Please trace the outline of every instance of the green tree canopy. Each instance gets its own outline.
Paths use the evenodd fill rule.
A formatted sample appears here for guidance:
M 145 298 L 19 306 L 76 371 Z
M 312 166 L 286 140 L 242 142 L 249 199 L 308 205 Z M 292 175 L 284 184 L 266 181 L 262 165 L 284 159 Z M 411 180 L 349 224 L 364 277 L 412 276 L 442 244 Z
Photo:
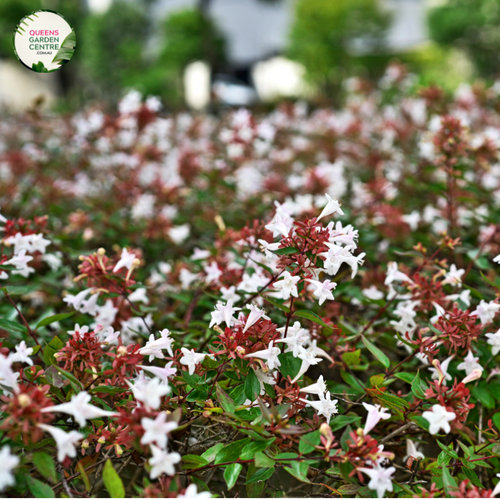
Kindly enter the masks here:
M 382 44 L 384 31 L 390 19 L 379 10 L 376 0 L 298 0 L 295 9 L 295 20 L 290 37 L 289 56 L 304 65 L 310 81 L 324 90 L 338 83 L 343 73 L 350 71 L 356 62 L 356 42 L 365 42 L 373 49 Z
M 450 0 L 445 5 L 432 9 L 429 14 L 429 25 L 431 37 L 437 42 L 445 46 L 454 46 L 465 51 L 474 64 L 479 74 L 486 77 L 495 77 L 500 71 L 500 0 Z

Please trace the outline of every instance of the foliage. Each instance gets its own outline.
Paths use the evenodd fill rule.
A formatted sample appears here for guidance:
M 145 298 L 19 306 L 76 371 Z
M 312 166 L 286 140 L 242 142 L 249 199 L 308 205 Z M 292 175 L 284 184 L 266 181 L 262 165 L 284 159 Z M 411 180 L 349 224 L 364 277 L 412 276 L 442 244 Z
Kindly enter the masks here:
M 85 74 L 91 79 L 95 92 L 102 92 L 104 97 L 112 97 L 117 98 L 121 88 L 137 84 L 139 77 L 147 66 L 143 56 L 145 42 L 148 31 L 148 21 L 145 8 L 142 2 L 129 2 L 125 0 L 119 0 L 114 2 L 106 12 L 92 14 L 85 17 L 82 29 L 83 35 L 77 51 L 81 51 L 81 58 Z
M 500 468 L 499 297 L 500 101 L 498 86 L 464 86 L 451 98 L 435 86 L 414 90 L 414 81 L 402 65 L 390 66 L 377 88 L 357 78 L 346 83 L 348 98 L 345 108 L 308 110 L 304 104 L 285 104 L 268 115 L 230 109 L 218 116 L 161 113 L 158 100 L 131 90 L 111 113 L 96 105 L 69 116 L 29 114 L 0 121 L 0 191 L 2 239 L 0 250 L 0 488 L 6 497 L 189 497 L 214 494 L 227 497 L 315 496 L 490 497 L 497 493 Z
M 498 54 L 500 50 L 500 38 L 498 34 L 500 25 L 500 0 L 449 0 L 446 4 L 433 8 L 429 14 L 429 28 L 432 39 L 445 46 L 454 46 L 466 52 L 476 68 L 479 75 L 491 78 L 497 76 L 499 71 L 499 65 Z
M 383 34 L 390 21 L 386 13 L 382 13 L 374 0 L 344 0 L 332 2 L 328 0 L 299 0 L 295 6 L 295 18 L 290 37 L 289 56 L 305 66 L 309 81 L 322 90 L 329 91 L 340 83 L 342 78 L 351 74 L 354 67 L 361 64 L 368 68 L 379 70 L 386 64 L 387 58 L 375 54 L 383 44 Z M 370 45 L 369 55 L 362 55 L 366 50 L 366 44 Z

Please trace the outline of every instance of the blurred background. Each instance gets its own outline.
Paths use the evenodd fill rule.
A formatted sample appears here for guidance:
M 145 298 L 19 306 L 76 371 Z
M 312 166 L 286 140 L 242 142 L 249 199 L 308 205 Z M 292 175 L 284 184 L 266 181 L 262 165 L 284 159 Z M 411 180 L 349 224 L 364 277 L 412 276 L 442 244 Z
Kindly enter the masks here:
M 37 105 L 65 111 L 78 108 L 82 103 L 96 100 L 114 104 L 127 89 L 135 88 L 147 95 L 159 95 L 167 109 L 209 109 L 213 106 L 272 105 L 284 98 L 304 99 L 323 104 L 337 104 L 342 97 L 342 89 L 350 76 L 379 79 L 390 61 L 404 62 L 415 75 L 415 85 L 437 84 L 452 92 L 461 83 L 478 79 L 495 80 L 500 70 L 500 0 L 0 0 L 0 106 L 14 110 L 21 110 Z M 16 61 L 12 46 L 12 33 L 22 16 L 41 8 L 54 10 L 65 16 L 76 30 L 77 48 L 71 63 L 58 72 L 49 75 L 32 73 Z

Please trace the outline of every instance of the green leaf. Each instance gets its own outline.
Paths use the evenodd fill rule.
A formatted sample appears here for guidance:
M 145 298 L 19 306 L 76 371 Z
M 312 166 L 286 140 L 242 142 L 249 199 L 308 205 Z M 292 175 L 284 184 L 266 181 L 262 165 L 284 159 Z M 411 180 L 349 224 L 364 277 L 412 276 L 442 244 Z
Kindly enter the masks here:
M 411 385 L 412 393 L 419 399 L 424 400 L 425 398 L 425 391 L 426 387 L 421 380 L 418 371 Z
M 307 473 L 309 467 L 307 463 L 303 462 L 296 461 L 291 463 L 291 467 L 283 467 L 287 472 L 302 482 L 309 483 L 311 482 L 307 478 Z
M 319 430 L 303 435 L 300 439 L 299 444 L 299 453 L 306 454 L 312 452 L 320 443 L 320 434 Z
M 264 469 L 259 469 L 250 479 L 246 481 L 245 485 L 251 484 L 269 479 L 274 473 L 275 468 L 262 468 Z
M 484 487 L 480 481 L 479 478 L 475 472 L 467 468 L 463 467 L 460 472 L 465 475 L 466 478 L 470 480 L 473 484 L 479 488 L 483 489 Z
M 260 384 L 258 379 L 253 369 L 250 368 L 244 385 L 245 387 L 245 392 L 246 398 L 254 402 L 259 395 L 260 393 Z
M 273 460 L 265 455 L 265 454 L 261 452 L 257 452 L 255 455 L 255 463 L 256 467 L 261 468 L 269 468 L 274 466 L 274 460 Z
M 357 422 L 363 418 L 361 416 L 353 415 L 338 415 L 331 421 L 330 425 L 332 432 L 334 432 L 341 429 L 349 424 Z
M 356 365 L 360 364 L 360 356 L 361 350 L 359 349 L 353 352 L 346 352 L 341 355 L 342 359 L 348 366 L 352 365 Z
M 201 457 L 207 461 L 207 464 L 212 462 L 221 449 L 224 447 L 224 443 L 218 443 L 205 451 L 201 456 Z
M 424 417 L 420 416 L 417 415 L 410 418 L 413 421 L 422 428 L 428 432 L 429 430 L 429 423 Z
M 76 36 L 74 30 L 67 36 L 62 43 L 60 48 L 56 54 L 52 62 L 54 63 L 58 62 L 61 63 L 65 60 L 70 60 L 73 56 L 76 45 Z
M 378 348 L 363 335 L 361 335 L 362 341 L 365 346 L 382 365 L 388 370 L 390 366 L 390 361 L 388 357 Z
M 234 414 L 235 409 L 235 405 L 234 402 L 218 383 L 216 385 L 216 392 L 217 398 L 225 412 L 229 413 Z
M 103 481 L 106 488 L 112 499 L 113 498 L 125 498 L 125 490 L 121 479 L 115 470 L 112 463 L 110 459 L 108 459 L 105 464 L 102 475 Z
M 299 310 L 301 311 L 296 311 L 294 314 L 295 317 L 299 317 L 307 319 L 313 322 L 322 326 L 328 330 L 329 330 L 329 333 L 333 332 L 333 327 L 329 325 L 326 324 L 317 314 L 311 311 L 303 310 Z
M 47 326 L 55 322 L 61 321 L 74 315 L 76 313 L 72 312 L 67 313 L 58 314 L 50 316 L 49 316 L 45 318 L 38 322 L 36 329 L 46 326 Z
M 250 442 L 251 442 L 251 438 L 246 438 L 241 440 L 234 442 L 229 445 L 222 448 L 217 454 L 215 458 L 215 464 L 217 464 L 236 461 L 245 446 Z
M 195 469 L 208 465 L 209 462 L 201 456 L 190 454 L 182 456 L 182 469 Z
M 488 389 L 486 382 L 482 381 L 479 385 L 472 388 L 471 392 L 474 397 L 487 408 L 492 409 L 496 407 L 494 398 Z
M 22 333 L 27 334 L 27 328 L 24 326 L 14 321 L 9 320 L 5 319 L 0 319 L 0 329 L 2 329 L 10 333 L 15 333 L 13 334 Z
M 275 440 L 277 438 L 272 438 L 265 441 L 254 441 L 248 444 L 243 448 L 239 458 L 242 460 L 249 460 L 253 458 L 257 452 L 261 452 L 268 448 Z
M 500 430 L 500 413 L 495 413 L 492 418 L 493 423 L 494 423 L 498 430 Z
M 35 64 L 34 62 L 32 65 L 32 70 L 36 71 L 34 72 L 44 73 L 48 73 L 48 69 L 47 69 L 42 61 L 39 61 L 39 62 Z
M 287 248 L 282 248 L 272 251 L 271 252 L 278 256 L 285 255 L 289 255 L 297 253 L 299 253 L 299 251 L 297 248 L 293 247 L 285 247 Z
M 83 385 L 72 374 L 63 369 L 57 366 L 57 370 L 59 374 L 60 374 L 67 379 L 68 379 L 75 392 L 79 392 L 83 389 Z
M 455 478 L 452 477 L 450 472 L 448 468 L 447 467 L 443 465 L 442 467 L 442 471 L 443 485 L 447 496 L 452 496 L 452 492 L 456 492 L 457 488 L 457 484 Z
M 25 477 L 28 488 L 35 498 L 55 498 L 55 494 L 52 488 L 48 485 L 26 474 Z
M 294 357 L 292 352 L 287 352 L 289 353 L 279 354 L 278 358 L 281 364 L 279 369 L 281 373 L 285 378 L 289 376 L 293 380 L 295 376 L 299 373 L 300 368 L 302 364 L 302 359 Z
M 343 370 L 340 371 L 341 376 L 346 383 L 351 387 L 356 390 L 360 391 L 361 393 L 365 393 L 365 387 L 364 385 L 358 378 L 351 374 Z
M 41 475 L 47 479 L 51 479 L 53 482 L 57 482 L 57 478 L 54 460 L 52 458 L 49 454 L 42 452 L 35 452 L 33 456 L 33 462 L 36 467 Z
M 25 295 L 36 290 L 37 290 L 38 286 L 34 285 L 16 286 L 18 285 L 14 286 L 7 286 L 2 288 L 1 290 L 5 293 L 7 293 L 12 296 L 13 295 Z
M 413 384 L 412 383 L 415 377 L 415 375 L 410 373 L 404 372 L 400 372 L 402 373 L 395 374 L 394 376 L 404 381 L 409 384 Z
M 225 469 L 224 474 L 224 478 L 228 487 L 228 491 L 232 489 L 236 482 L 243 467 L 242 464 L 236 463 L 230 465 Z

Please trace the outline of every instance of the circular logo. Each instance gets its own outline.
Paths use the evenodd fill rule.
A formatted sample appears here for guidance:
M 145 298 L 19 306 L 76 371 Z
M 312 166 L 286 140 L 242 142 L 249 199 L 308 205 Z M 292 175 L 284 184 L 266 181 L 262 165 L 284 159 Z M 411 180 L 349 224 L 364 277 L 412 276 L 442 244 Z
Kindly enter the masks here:
M 23 18 L 16 27 L 13 42 L 15 52 L 20 62 L 33 71 L 41 73 L 46 73 L 58 70 L 72 58 L 76 45 L 76 37 L 73 29 L 63 16 L 55 12 L 46 10 L 39 10 Z

